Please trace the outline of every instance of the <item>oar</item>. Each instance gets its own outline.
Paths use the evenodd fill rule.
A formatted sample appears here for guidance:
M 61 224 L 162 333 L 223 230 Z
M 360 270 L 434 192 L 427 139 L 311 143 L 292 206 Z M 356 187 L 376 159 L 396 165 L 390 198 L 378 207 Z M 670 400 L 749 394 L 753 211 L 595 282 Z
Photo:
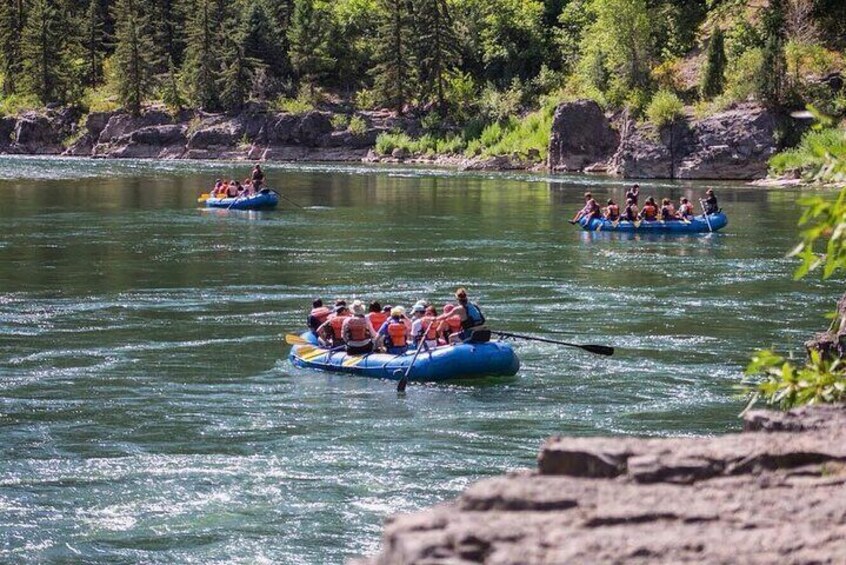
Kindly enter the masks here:
M 212 197 L 209 193 L 202 193 L 198 198 L 197 200 L 199 203 L 203 203 L 210 198 Z
M 241 195 L 240 195 L 236 197 L 235 198 L 231 204 L 227 207 L 227 210 L 231 209 L 233 205 L 239 201 L 243 200 L 246 198 Z
M 398 383 L 397 388 L 397 392 L 404 392 L 407 384 L 409 375 L 416 360 L 420 352 L 425 346 L 425 332 L 421 337 L 421 339 L 415 352 L 411 362 L 407 370 Z
M 708 226 L 709 230 L 710 233 L 714 233 L 706 210 L 704 206 L 704 201 L 703 199 L 699 199 L 700 205 L 702 208 L 704 217 Z
M 281 198 L 294 205 L 300 208 L 300 209 L 304 209 L 306 208 L 302 206 L 296 202 L 286 197 L 277 191 L 272 189 L 268 189 L 274 193 Z
M 292 334 L 286 334 L 285 339 L 286 343 L 290 345 L 313 345 L 312 343 L 298 335 Z
M 582 345 L 536 337 L 510 333 L 495 331 L 491 333 L 504 337 L 508 337 L 522 339 L 532 341 L 536 341 L 566 346 L 579 348 L 592 353 L 600 355 L 610 356 L 614 354 L 614 348 L 612 347 L 600 345 Z

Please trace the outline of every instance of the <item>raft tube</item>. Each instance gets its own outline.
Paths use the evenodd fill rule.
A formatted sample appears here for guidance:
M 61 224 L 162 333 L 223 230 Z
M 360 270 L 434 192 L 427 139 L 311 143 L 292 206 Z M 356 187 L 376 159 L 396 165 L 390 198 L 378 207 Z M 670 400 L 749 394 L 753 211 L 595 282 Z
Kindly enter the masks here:
M 589 221 L 584 218 L 579 221 L 579 225 L 586 231 L 653 233 L 707 233 L 711 231 L 717 232 L 728 224 L 727 216 L 722 212 L 717 213 L 708 215 L 707 221 L 704 215 L 695 216 L 688 222 L 679 220 L 663 221 L 642 221 L 638 222 L 620 221 L 616 223 L 604 219 L 594 218 Z
M 206 206 L 210 208 L 218 208 L 238 210 L 266 210 L 275 208 L 278 204 L 279 200 L 278 194 L 267 189 L 264 189 L 257 194 L 252 196 L 244 197 L 210 198 L 206 200 Z
M 482 343 L 467 343 L 438 347 L 434 349 L 420 351 L 407 380 L 418 382 L 439 382 L 453 379 L 467 379 L 491 376 L 514 376 L 520 368 L 519 360 L 510 344 L 498 340 Z M 399 381 L 404 375 L 412 361 L 415 351 L 411 350 L 401 355 L 378 353 L 359 355 L 347 355 L 344 350 L 334 351 L 318 347 L 316 337 L 309 331 L 300 336 L 314 345 L 297 345 L 292 348 L 289 358 L 292 364 L 298 367 Z

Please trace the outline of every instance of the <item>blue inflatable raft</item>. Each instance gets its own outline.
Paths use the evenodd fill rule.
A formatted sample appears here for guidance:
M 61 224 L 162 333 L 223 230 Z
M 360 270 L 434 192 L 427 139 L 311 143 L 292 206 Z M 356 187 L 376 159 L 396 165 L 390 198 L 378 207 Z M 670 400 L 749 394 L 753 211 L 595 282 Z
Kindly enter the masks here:
M 583 218 L 578 224 L 586 231 L 615 232 L 658 233 L 706 233 L 712 231 L 716 232 L 728 224 L 727 216 L 722 212 L 717 213 L 708 215 L 707 220 L 704 215 L 695 216 L 689 221 L 674 220 L 670 221 L 645 221 L 633 222 L 625 221 L 613 222 L 604 219 L 594 218 L 589 221 Z
M 420 351 L 407 380 L 418 382 L 437 382 L 449 380 L 491 376 L 511 376 L 516 374 L 520 366 L 519 360 L 510 344 L 498 340 L 482 343 L 465 343 Z M 294 345 L 288 358 L 292 364 L 298 367 L 350 374 L 367 377 L 400 381 L 411 363 L 415 352 L 411 350 L 401 355 L 378 353 L 359 355 L 348 355 L 343 350 L 333 351 L 317 346 L 317 339 L 310 331 L 300 335 L 314 345 Z
M 210 208 L 218 208 L 238 210 L 266 210 L 275 208 L 278 205 L 279 197 L 277 193 L 267 189 L 264 189 L 258 193 L 252 196 L 244 197 L 210 198 L 206 200 L 206 206 Z

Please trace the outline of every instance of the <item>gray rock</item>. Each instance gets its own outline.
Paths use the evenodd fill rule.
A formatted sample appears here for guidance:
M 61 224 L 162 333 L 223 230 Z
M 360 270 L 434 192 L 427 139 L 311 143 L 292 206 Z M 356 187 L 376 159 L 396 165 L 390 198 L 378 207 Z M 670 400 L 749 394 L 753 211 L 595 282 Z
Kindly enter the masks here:
M 14 132 L 14 144 L 19 151 L 34 154 L 61 154 L 65 149 L 62 144 L 63 137 L 62 124 L 43 115 L 32 112 L 27 112 L 16 121 Z
M 333 132 L 333 127 L 331 123 L 330 114 L 316 111 L 312 111 L 303 116 L 296 131 L 296 138 L 301 144 L 312 147 L 320 145 L 323 137 L 327 136 Z
M 597 103 L 589 100 L 561 103 L 555 110 L 549 146 L 548 168 L 554 171 L 579 171 L 592 164 L 606 160 L 613 154 L 619 143 L 619 137 Z
M 109 143 L 118 138 L 125 136 L 133 131 L 146 127 L 173 123 L 172 117 L 167 113 L 161 110 L 151 110 L 137 117 L 124 113 L 115 113 L 110 115 L 106 124 L 102 129 L 98 138 L 98 144 Z
M 188 140 L 188 149 L 206 149 L 214 147 L 235 147 L 240 141 L 244 135 L 244 130 L 238 122 L 234 121 L 223 121 L 225 122 L 206 124 L 202 125 L 191 134 Z
M 12 117 L 2 117 L 0 120 L 0 149 L 7 147 L 13 142 L 15 133 L 16 120 Z
M 109 121 L 117 112 L 91 112 L 86 118 L 85 127 L 88 134 L 93 140 L 98 140 L 101 134 L 106 127 Z
M 300 118 L 291 114 L 279 114 L 270 120 L 267 127 L 266 142 L 270 145 L 283 145 L 295 142 L 300 123 Z
M 410 152 L 404 147 L 397 147 L 392 150 L 391 155 L 392 158 L 401 160 L 407 158 L 411 156 Z
M 381 553 L 359 564 L 447 564 L 668 563 L 837 563 L 846 555 L 846 405 L 830 407 L 809 407 L 783 414 L 752 412 L 747 417 L 747 427 L 759 429 L 797 430 L 792 432 L 733 434 L 715 438 L 673 439 L 603 438 L 552 438 L 543 445 L 539 458 L 539 472 L 522 472 L 477 482 L 456 499 L 423 512 L 391 518 L 385 524 Z

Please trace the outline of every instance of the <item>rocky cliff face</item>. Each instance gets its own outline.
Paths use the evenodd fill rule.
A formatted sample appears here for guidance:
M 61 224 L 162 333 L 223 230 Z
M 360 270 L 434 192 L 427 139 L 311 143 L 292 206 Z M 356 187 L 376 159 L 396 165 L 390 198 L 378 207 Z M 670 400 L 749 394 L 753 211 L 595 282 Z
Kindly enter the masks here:
M 840 563 L 846 555 L 846 406 L 807 407 L 786 413 L 755 411 L 745 417 L 745 433 L 712 438 L 682 439 L 593 438 L 553 437 L 541 449 L 537 471 L 517 473 L 476 483 L 455 500 L 423 512 L 389 519 L 385 527 L 382 553 L 359 565 L 416 564 L 448 564 L 669 563 L 691 562 L 726 563 Z
M 757 105 L 745 104 L 703 119 L 683 118 L 673 125 L 658 129 L 650 124 L 638 123 L 625 113 L 617 119 L 615 129 L 594 103 L 579 101 L 561 104 L 556 111 L 549 152 L 549 166 L 551 170 L 597 170 L 628 178 L 733 179 L 756 179 L 766 175 L 768 159 L 777 151 L 775 135 L 777 120 L 772 113 Z

